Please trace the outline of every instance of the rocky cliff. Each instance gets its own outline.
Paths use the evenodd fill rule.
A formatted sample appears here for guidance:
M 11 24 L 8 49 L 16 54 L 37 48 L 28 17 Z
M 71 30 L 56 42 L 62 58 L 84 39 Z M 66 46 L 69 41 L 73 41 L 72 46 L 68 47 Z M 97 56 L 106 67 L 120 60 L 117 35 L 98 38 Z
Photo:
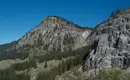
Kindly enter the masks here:
M 85 70 L 89 70 L 101 68 L 114 68 L 119 67 L 117 68 L 125 69 L 129 67 L 130 65 L 130 9 L 128 9 L 117 13 L 116 14 L 111 16 L 108 20 L 98 25 L 97 26 L 94 32 L 91 36 L 91 45 L 92 43 L 91 49 L 89 55 L 86 59 L 85 64 Z

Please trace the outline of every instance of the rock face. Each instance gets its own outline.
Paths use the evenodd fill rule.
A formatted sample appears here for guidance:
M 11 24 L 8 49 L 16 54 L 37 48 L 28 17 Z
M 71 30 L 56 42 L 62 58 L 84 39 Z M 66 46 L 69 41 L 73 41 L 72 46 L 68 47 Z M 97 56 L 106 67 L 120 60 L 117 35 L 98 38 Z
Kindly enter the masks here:
M 18 49 L 22 47 L 26 48 L 25 47 L 25 46 L 29 47 L 29 50 L 33 52 L 38 53 L 38 52 L 41 53 L 46 52 L 46 53 L 50 52 L 51 53 L 58 52 L 62 52 L 72 50 L 83 47 L 87 45 L 88 45 L 88 40 L 86 40 L 89 34 L 91 33 L 92 29 L 86 28 L 82 28 L 79 26 L 75 24 L 64 19 L 57 16 L 50 16 L 48 17 L 44 20 L 36 27 L 29 32 L 19 40 L 17 46 L 16 44 L 16 49 Z M 40 52 L 38 51 L 42 51 Z
M 91 70 L 99 68 L 114 68 L 119 67 L 117 68 L 125 69 L 129 67 L 130 65 L 130 9 L 128 9 L 126 10 L 121 12 L 108 19 L 108 21 L 102 23 L 97 26 L 95 31 L 94 32 L 91 36 L 91 45 L 92 43 L 91 49 L 89 55 L 86 59 L 85 64 L 85 70 Z

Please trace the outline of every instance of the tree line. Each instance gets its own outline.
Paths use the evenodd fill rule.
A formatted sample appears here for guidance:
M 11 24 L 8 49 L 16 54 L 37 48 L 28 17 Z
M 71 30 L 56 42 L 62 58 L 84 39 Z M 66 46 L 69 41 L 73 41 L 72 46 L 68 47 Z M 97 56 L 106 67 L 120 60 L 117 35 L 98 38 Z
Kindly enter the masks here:
M 17 74 L 15 69 L 13 69 L 12 67 L 4 70 L 0 70 L 0 80 L 30 80 L 30 75 L 29 75 L 25 73 Z
M 30 60 L 23 62 L 19 62 L 12 65 L 12 69 L 13 68 L 18 71 L 24 70 L 34 67 L 32 68 L 36 68 L 37 67 L 36 62 L 36 60 L 34 59 L 30 59 Z
M 53 67 L 50 71 L 47 71 L 39 73 L 37 77 L 37 80 L 55 80 L 56 76 L 59 75 L 60 75 L 71 69 L 80 64 L 83 62 L 84 55 L 78 55 L 73 58 L 70 58 L 66 60 L 64 60 L 62 59 L 60 63 L 59 62 L 58 66 Z M 46 66 L 43 67 L 47 68 L 47 62 L 46 62 L 45 66 L 46 64 Z

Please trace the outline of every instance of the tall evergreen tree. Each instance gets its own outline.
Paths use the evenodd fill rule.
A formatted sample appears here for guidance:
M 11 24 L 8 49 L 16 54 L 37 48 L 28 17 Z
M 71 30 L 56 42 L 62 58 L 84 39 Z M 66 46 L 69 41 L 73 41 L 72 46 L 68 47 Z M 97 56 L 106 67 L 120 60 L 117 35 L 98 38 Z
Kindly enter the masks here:
M 47 68 L 47 61 L 45 61 L 44 68 Z
M 109 18 L 113 17 L 115 15 L 114 12 L 115 11 L 112 11 Z

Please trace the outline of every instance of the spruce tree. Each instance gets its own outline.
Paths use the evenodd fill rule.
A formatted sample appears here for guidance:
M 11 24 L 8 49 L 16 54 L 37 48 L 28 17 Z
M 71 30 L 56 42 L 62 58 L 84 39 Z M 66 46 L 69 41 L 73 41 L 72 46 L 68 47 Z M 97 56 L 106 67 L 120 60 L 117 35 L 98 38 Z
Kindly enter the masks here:
M 112 11 L 110 15 L 110 18 L 114 16 L 114 12 Z
M 47 61 L 45 61 L 44 68 L 47 68 Z

